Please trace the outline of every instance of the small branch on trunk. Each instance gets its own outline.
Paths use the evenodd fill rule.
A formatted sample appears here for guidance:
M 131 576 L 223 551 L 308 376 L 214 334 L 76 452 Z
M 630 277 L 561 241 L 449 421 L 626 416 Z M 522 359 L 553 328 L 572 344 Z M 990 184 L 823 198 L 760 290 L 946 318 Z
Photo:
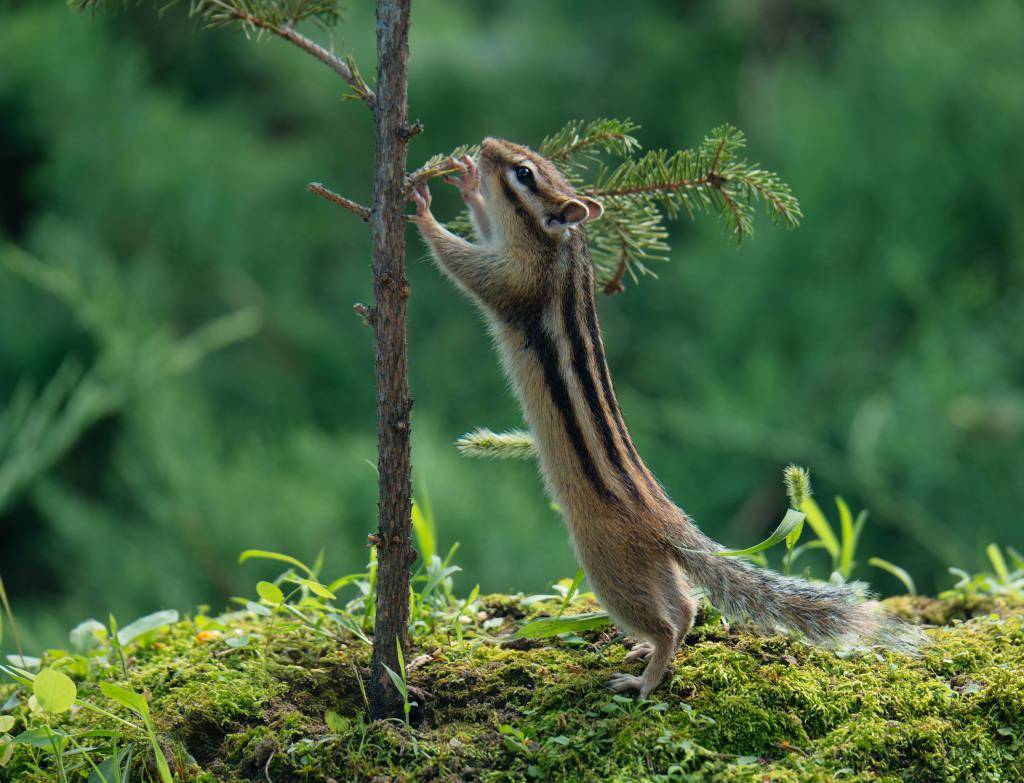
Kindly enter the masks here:
M 407 141 L 409 141 L 424 130 L 424 127 L 421 121 L 417 120 L 411 123 L 407 123 L 401 131 L 402 138 Z
M 328 188 L 320 183 L 313 182 L 306 185 L 309 192 L 322 197 L 333 203 L 346 209 L 360 217 L 364 222 L 369 222 L 371 212 L 369 208 L 356 202 L 346 198 Z
M 356 303 L 353 307 L 353 311 L 361 318 L 365 326 L 369 327 L 374 325 L 375 317 L 375 309 L 362 303 Z

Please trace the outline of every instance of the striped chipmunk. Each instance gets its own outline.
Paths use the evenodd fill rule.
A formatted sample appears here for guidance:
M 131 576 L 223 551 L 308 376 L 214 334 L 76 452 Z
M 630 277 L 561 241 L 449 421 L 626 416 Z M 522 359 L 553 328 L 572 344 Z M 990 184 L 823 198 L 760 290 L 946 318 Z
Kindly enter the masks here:
M 602 217 L 600 202 L 576 191 L 552 163 L 527 147 L 487 137 L 475 161 L 468 156 L 452 161 L 461 176 L 445 180 L 457 186 L 470 212 L 478 242 L 470 242 L 448 231 L 432 216 L 430 191 L 425 183 L 414 189 L 415 221 L 439 268 L 484 312 L 504 367 L 536 442 L 541 472 L 548 492 L 561 509 L 580 563 L 597 597 L 619 627 L 642 639 L 624 658 L 628 662 L 647 660 L 643 675 L 614 674 L 609 685 L 615 692 L 638 691 L 643 698 L 656 688 L 693 623 L 697 604 L 693 589 L 700 587 L 714 606 L 727 617 L 747 620 L 767 631 L 798 630 L 812 642 L 832 647 L 855 643 L 879 643 L 908 653 L 915 649 L 917 630 L 882 613 L 853 586 L 810 582 L 753 566 L 741 560 L 709 554 L 723 547 L 704 535 L 668 495 L 645 465 L 629 435 L 612 386 L 596 312 L 593 273 L 585 225 Z

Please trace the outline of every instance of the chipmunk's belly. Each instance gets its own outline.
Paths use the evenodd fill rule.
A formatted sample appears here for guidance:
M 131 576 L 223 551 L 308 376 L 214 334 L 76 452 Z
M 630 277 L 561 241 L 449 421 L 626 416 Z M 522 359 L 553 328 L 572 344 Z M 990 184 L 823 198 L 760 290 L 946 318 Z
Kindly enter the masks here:
M 602 455 L 603 445 L 593 428 L 581 425 L 588 410 L 574 397 L 560 402 L 529 344 L 523 342 L 523 335 L 497 323 L 495 331 L 504 369 L 511 381 L 537 445 L 539 462 L 547 493 L 560 508 L 578 558 L 599 601 L 619 627 L 643 636 L 665 610 L 665 584 L 674 589 L 678 567 L 653 533 L 647 513 L 653 511 L 638 498 L 629 495 Z M 579 429 L 574 440 L 571 426 L 575 420 Z
M 598 600 L 619 628 L 645 637 L 648 629 L 655 627 L 666 611 L 670 612 L 681 583 L 678 564 L 650 537 L 623 515 L 612 513 L 584 517 L 570 510 L 565 519 L 577 557 Z

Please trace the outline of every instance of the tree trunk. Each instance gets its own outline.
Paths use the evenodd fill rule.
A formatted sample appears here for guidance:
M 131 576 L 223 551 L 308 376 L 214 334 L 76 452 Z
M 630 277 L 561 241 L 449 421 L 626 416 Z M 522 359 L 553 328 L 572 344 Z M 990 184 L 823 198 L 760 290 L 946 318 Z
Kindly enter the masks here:
M 406 651 L 408 644 L 410 566 L 415 557 L 411 536 L 411 463 L 410 416 L 412 405 L 408 387 L 406 321 L 408 290 L 404 263 L 405 197 L 404 192 L 409 130 L 407 119 L 408 34 L 411 0 L 377 0 L 377 92 L 374 110 L 375 142 L 374 202 L 370 219 L 373 237 L 373 279 L 375 303 L 377 411 L 379 488 L 378 570 L 375 626 L 370 689 L 372 716 L 378 718 L 397 714 L 402 702 L 384 667 L 399 671 L 396 642 Z

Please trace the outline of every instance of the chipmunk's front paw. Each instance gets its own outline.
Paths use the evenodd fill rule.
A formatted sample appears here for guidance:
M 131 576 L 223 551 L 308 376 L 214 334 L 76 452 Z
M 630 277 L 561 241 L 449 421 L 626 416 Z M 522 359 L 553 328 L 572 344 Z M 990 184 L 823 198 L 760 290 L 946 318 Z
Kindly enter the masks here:
M 446 176 L 443 181 L 458 188 L 463 199 L 467 204 L 479 195 L 480 185 L 479 172 L 472 157 L 467 154 L 459 158 L 451 158 L 450 163 L 459 171 L 459 177 Z
M 632 691 L 642 691 L 643 686 L 643 682 L 642 678 L 624 673 L 616 673 L 610 678 L 609 687 L 614 693 L 622 693 Z
M 411 195 L 416 207 L 415 215 L 409 217 L 409 219 L 416 223 L 426 223 L 435 221 L 430 209 L 432 198 L 428 185 L 425 183 L 421 183 L 412 191 Z

